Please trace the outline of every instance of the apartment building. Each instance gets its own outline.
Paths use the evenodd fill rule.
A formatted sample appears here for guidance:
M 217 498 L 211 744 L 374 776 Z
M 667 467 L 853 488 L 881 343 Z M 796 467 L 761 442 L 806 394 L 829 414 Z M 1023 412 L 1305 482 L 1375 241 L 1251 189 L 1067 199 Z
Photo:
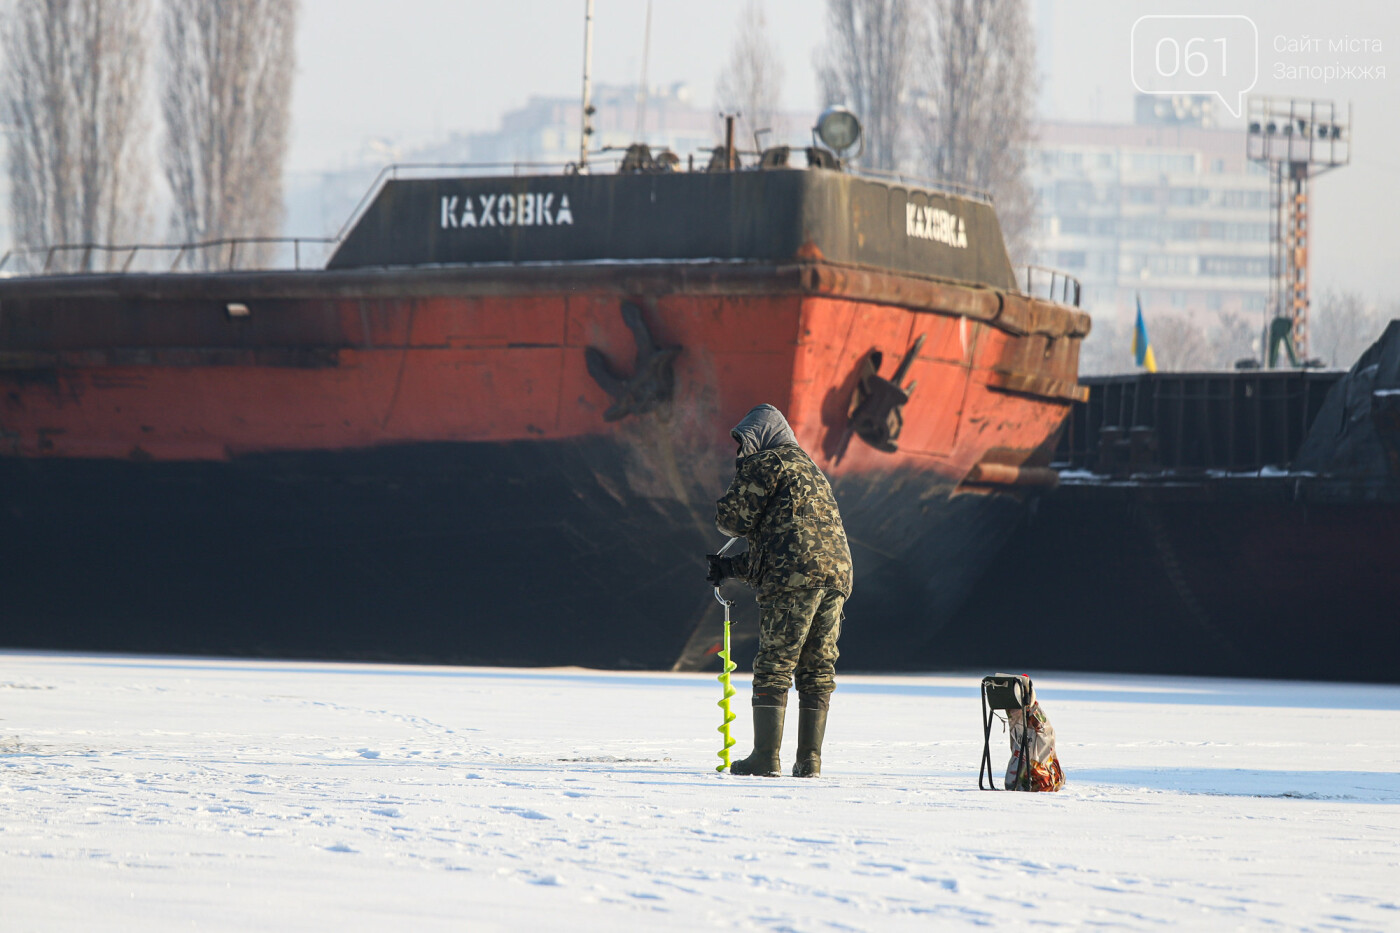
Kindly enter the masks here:
M 1270 260 L 1269 176 L 1264 168 L 1247 160 L 1244 129 L 1217 126 L 1211 98 L 1138 96 L 1132 125 L 1062 122 L 1042 123 L 1029 165 L 1040 208 L 1036 241 L 1041 262 L 1074 274 L 1084 283 L 1084 307 L 1099 316 L 1130 313 L 1139 294 L 1145 309 L 1206 314 L 1230 311 L 1263 314 L 1269 292 Z

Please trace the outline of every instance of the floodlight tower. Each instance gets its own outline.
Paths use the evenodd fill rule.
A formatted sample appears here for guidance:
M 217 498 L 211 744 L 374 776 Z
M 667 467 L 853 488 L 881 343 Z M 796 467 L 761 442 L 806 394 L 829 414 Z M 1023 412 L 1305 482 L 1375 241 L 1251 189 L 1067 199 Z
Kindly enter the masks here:
M 1310 219 L 1309 179 L 1350 162 L 1351 109 L 1348 103 L 1344 118 L 1339 108 L 1331 101 L 1259 97 L 1248 101 L 1247 153 L 1249 160 L 1267 164 L 1271 178 L 1272 242 L 1269 312 L 1273 315 L 1266 332 L 1266 366 L 1275 367 L 1278 343 L 1283 342 L 1294 367 L 1308 362 L 1309 254 Z

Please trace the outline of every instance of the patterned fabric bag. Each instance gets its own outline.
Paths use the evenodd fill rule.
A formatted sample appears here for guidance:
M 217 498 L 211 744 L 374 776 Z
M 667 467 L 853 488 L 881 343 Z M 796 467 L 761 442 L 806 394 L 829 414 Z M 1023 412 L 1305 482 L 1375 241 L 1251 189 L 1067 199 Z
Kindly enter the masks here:
M 1055 732 L 1032 690 L 1025 714 L 1018 709 L 1007 710 L 1011 755 L 1004 781 L 1004 789 L 1036 792 L 1060 790 L 1064 783 L 1064 776 L 1055 749 Z M 1023 743 L 1026 749 L 1025 760 L 1022 756 Z M 1027 736 L 1027 721 L 1030 730 Z

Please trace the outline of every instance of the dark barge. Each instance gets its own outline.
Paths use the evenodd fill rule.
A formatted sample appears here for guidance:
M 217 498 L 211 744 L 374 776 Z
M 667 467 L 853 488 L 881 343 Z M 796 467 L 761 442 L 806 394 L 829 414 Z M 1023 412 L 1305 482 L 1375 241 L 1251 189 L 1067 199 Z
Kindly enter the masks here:
M 1311 371 L 1159 374 L 1084 379 L 1090 399 L 1076 407 L 1055 459 L 1062 481 L 1054 493 L 1043 497 L 964 610 L 922 659 L 923 663 L 1390 682 L 1400 677 L 1400 438 L 1400 321 L 1394 323 L 1348 373 Z

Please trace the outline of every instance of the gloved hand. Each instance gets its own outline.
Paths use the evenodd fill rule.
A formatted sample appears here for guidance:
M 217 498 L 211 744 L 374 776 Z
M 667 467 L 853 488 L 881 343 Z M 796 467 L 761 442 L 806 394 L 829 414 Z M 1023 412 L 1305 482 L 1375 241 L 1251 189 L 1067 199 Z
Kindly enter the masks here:
M 706 580 L 713 586 L 719 586 L 724 580 L 735 576 L 732 559 L 715 555 L 705 555 L 709 565 L 709 570 Z

